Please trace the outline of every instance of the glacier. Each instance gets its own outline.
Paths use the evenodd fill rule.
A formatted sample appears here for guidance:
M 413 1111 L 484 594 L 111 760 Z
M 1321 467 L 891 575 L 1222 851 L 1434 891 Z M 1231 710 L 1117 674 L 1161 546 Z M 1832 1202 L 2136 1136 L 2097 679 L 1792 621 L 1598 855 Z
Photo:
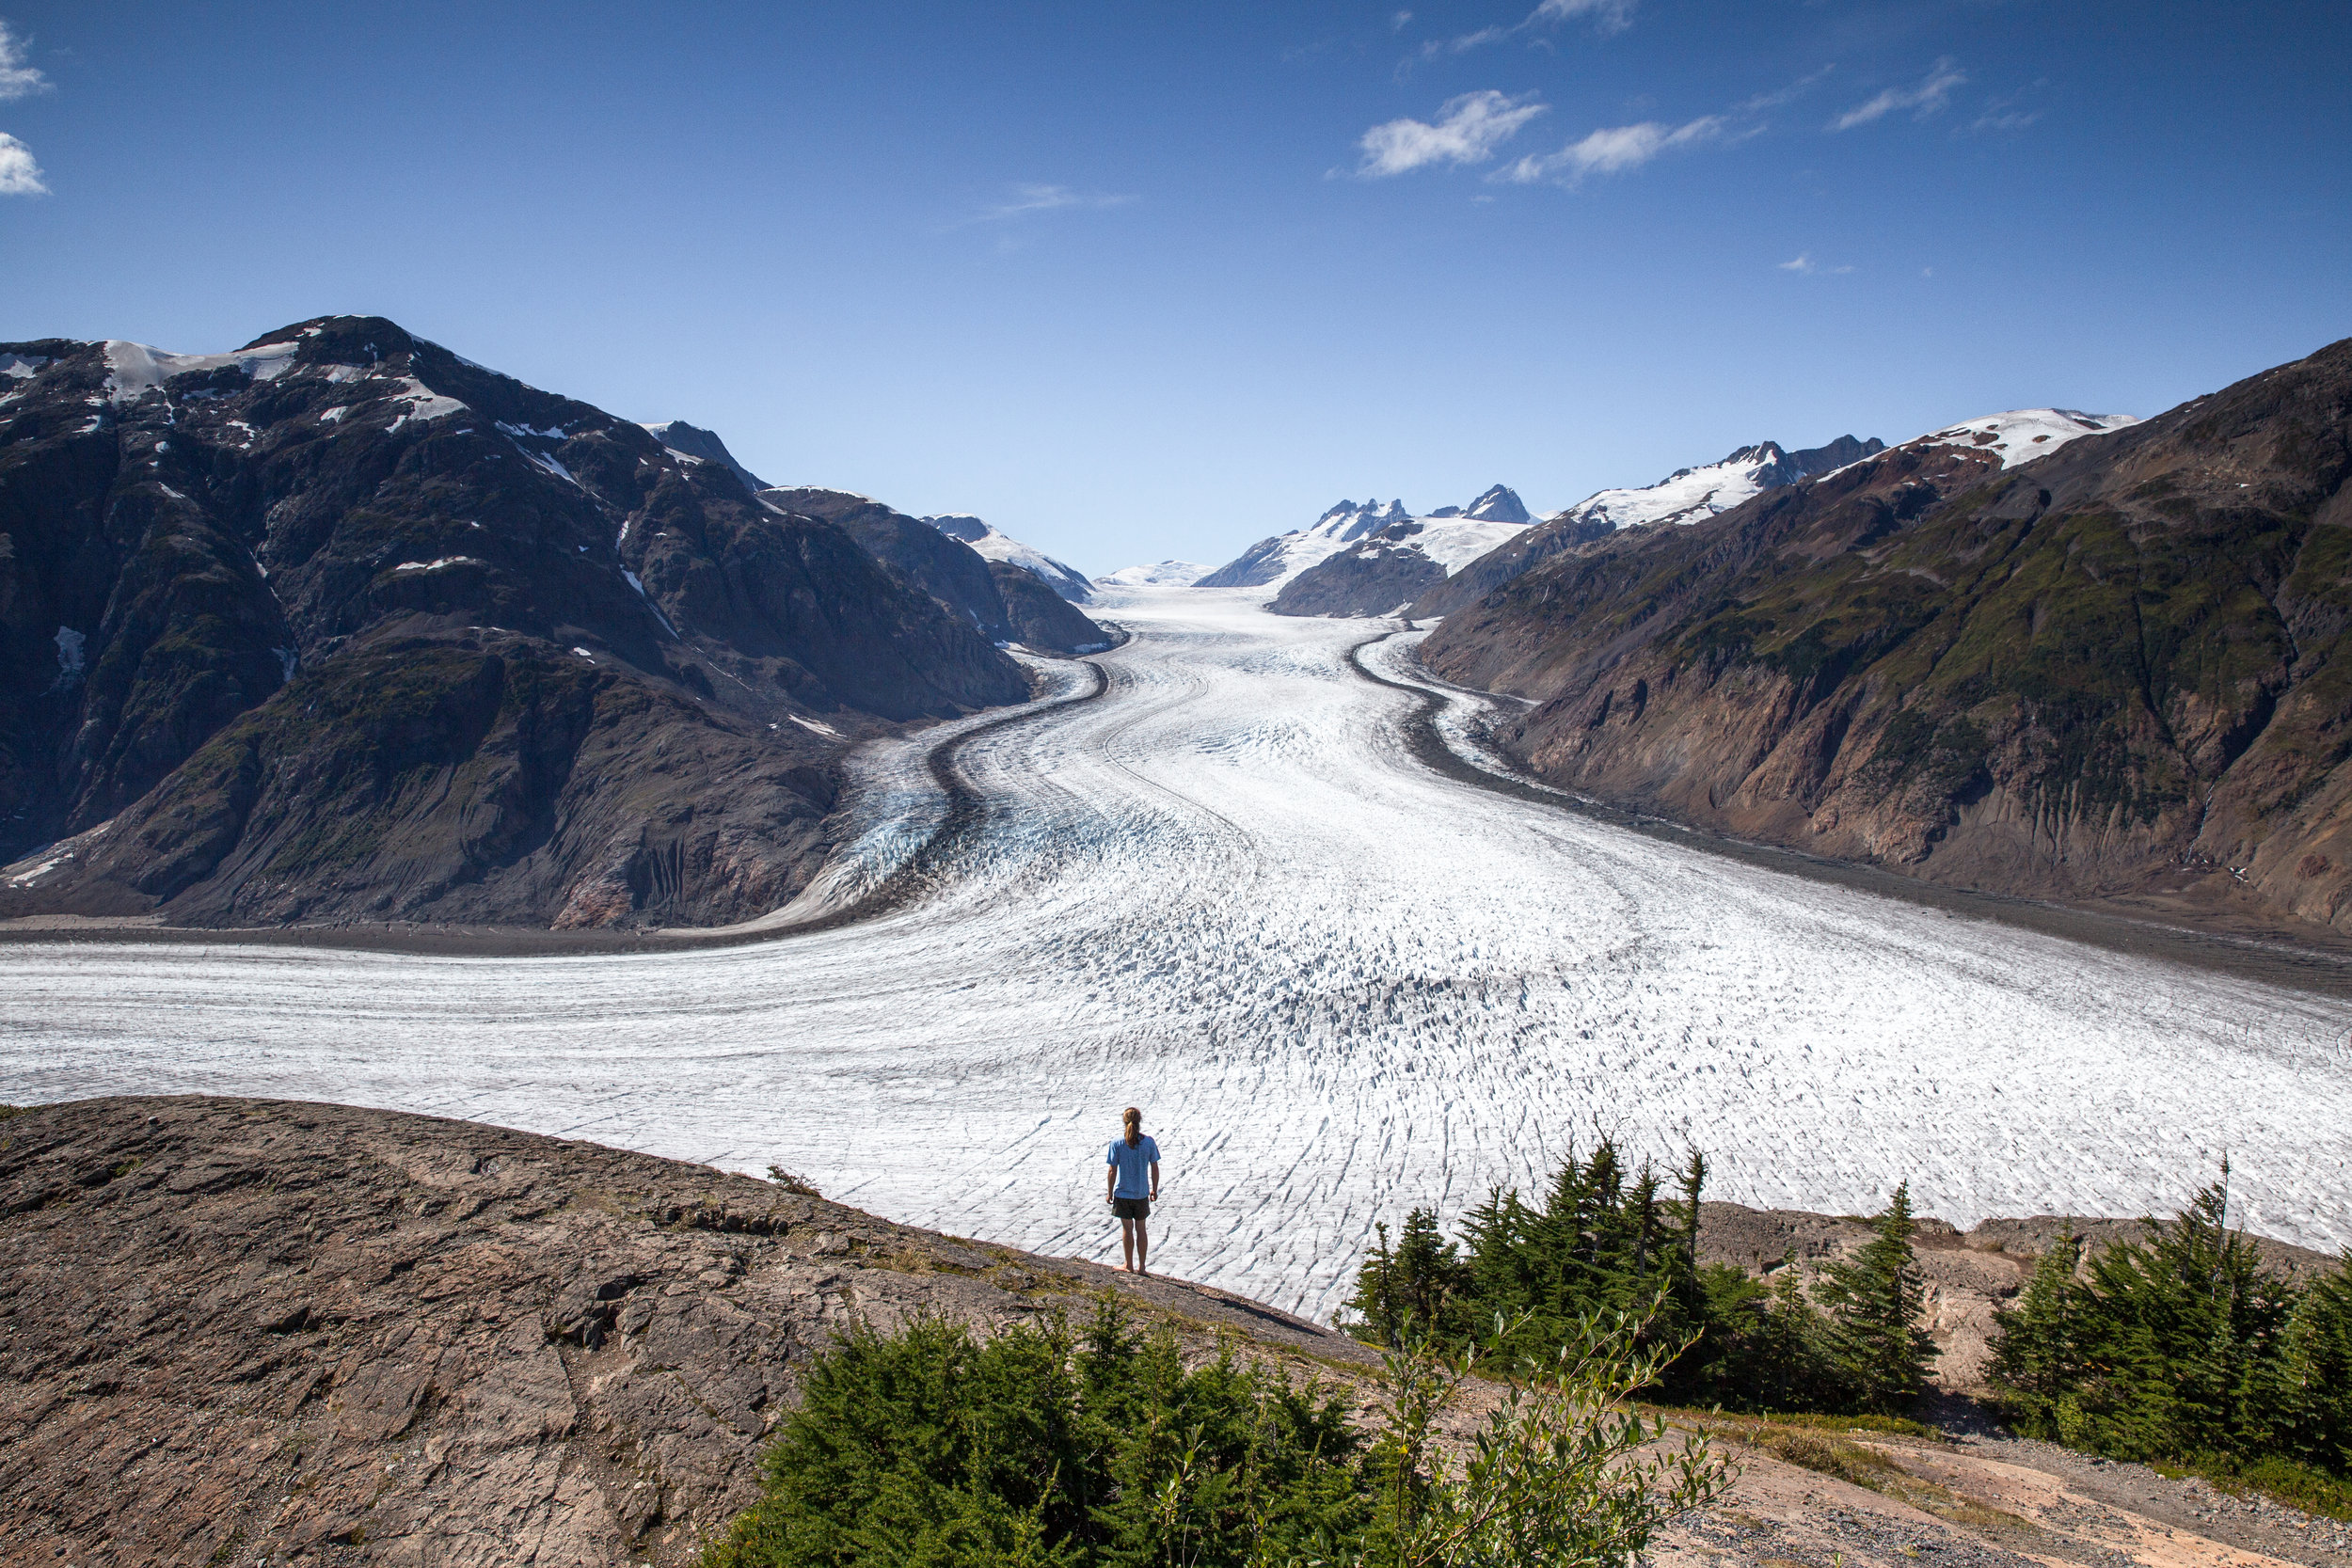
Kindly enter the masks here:
M 757 1173 L 780 1163 L 837 1198 L 896 1219 L 1057 1254 L 1113 1257 L 1097 1172 L 1122 1105 L 1139 1104 L 1168 1160 L 1152 1254 L 1170 1272 L 1325 1318 L 1340 1305 L 1374 1224 L 1426 1203 L 1454 1218 L 1498 1182 L 1526 1186 L 1599 1132 L 1668 1162 L 1693 1142 L 1714 1160 L 1713 1196 L 1759 1205 L 1867 1212 L 1907 1177 L 1919 1210 L 1964 1225 L 1989 1213 L 2166 1212 L 2229 1156 L 2237 1220 L 2311 1246 L 2352 1244 L 2352 1061 L 2342 1002 L 1812 879 L 1445 777 L 1414 759 L 1403 722 L 1418 699 L 1349 668 L 1350 648 L 1389 679 L 1425 686 L 1395 625 L 1270 616 L 1264 591 L 1104 586 L 1104 606 L 1135 636 L 1119 649 L 1062 671 L 1048 700 L 859 752 L 853 845 L 800 906 L 807 913 L 896 875 L 915 884 L 874 919 L 751 944 L 626 954 L 457 958 L 212 942 L 0 945 L 0 1101 L 135 1093 L 234 1094 L 346 1101 L 495 1122 Z M 949 817 L 925 758 L 944 732 L 978 809 L 922 855 L 924 833 Z M 1467 748 L 1484 699 L 1453 692 L 1440 728 Z

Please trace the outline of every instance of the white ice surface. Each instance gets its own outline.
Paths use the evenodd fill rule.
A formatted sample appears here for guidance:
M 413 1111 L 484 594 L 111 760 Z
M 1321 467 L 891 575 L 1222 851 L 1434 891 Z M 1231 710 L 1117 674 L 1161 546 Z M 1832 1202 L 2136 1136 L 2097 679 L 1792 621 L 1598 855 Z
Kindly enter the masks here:
M 1213 568 L 1207 565 L 1170 558 L 1154 563 L 1123 567 L 1096 580 L 1118 587 L 1190 586 Z
M 1715 1156 L 1718 1197 L 1839 1212 L 1867 1210 L 1906 1175 L 1923 1210 L 1963 1224 L 1987 1213 L 2133 1212 L 2173 1205 L 2228 1152 L 2247 1224 L 2315 1245 L 2352 1243 L 2352 1070 L 2344 1005 L 1804 881 L 1453 783 L 1412 761 L 1396 728 L 1408 698 L 1358 678 L 1341 661 L 1362 625 L 1263 614 L 1262 590 L 1142 589 L 1107 595 L 1135 640 L 1100 658 L 1110 693 L 973 736 L 961 764 L 990 809 L 922 898 L 871 923 L 763 944 L 688 953 L 505 959 L 228 946 L 56 944 L 0 947 L 0 1101 L 128 1092 L 212 1092 L 328 1099 L 481 1119 L 755 1171 L 773 1161 L 880 1214 L 1058 1253 L 1109 1256 L 1098 1169 L 1120 1106 L 1139 1103 L 1168 1159 L 1153 1255 L 1168 1270 L 1323 1315 L 1335 1307 L 1373 1223 L 1425 1202 L 1456 1216 L 1494 1181 L 1527 1183 L 1597 1123 L 1663 1156 L 1693 1138 Z M 860 755 L 861 855 L 905 848 L 939 805 L 914 747 L 897 741 Z M 1373 657 L 1398 671 L 1402 639 Z

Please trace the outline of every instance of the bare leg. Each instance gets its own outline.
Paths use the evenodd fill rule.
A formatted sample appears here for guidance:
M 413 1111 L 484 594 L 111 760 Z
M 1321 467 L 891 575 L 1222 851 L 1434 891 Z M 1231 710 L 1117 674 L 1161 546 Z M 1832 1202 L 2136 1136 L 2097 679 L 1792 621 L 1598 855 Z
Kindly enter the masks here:
M 1124 1268 L 1131 1272 L 1136 1268 L 1136 1260 L 1137 1222 L 1122 1217 L 1120 1221 L 1124 1257 Z
M 1148 1275 L 1148 1226 L 1146 1220 L 1138 1219 L 1132 1223 L 1137 1274 Z

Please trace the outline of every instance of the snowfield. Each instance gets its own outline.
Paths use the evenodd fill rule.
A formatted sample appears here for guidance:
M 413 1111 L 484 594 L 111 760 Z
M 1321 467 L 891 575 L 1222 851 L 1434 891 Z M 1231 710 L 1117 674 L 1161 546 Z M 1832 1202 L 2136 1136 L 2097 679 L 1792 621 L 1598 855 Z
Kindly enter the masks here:
M 1597 1126 L 1667 1160 L 1693 1139 L 1715 1158 L 1715 1197 L 1836 1212 L 1868 1211 L 1907 1176 L 1922 1211 L 1963 1225 L 1988 1213 L 2130 1213 L 2174 1205 L 2228 1153 L 2245 1223 L 2315 1246 L 2352 1243 L 2352 1067 L 2344 1005 L 1800 879 L 1441 778 L 1410 758 L 1398 726 L 1412 699 L 1358 677 L 1343 654 L 1376 627 L 1263 613 L 1264 593 L 1141 588 L 1104 595 L 1134 641 L 1099 657 L 1109 690 L 1089 702 L 1081 667 L 1047 705 L 1004 725 L 968 720 L 960 768 L 988 803 L 984 820 L 953 841 L 923 895 L 870 923 L 755 945 L 634 957 L 440 958 L 227 945 L 0 946 L 0 1101 L 131 1092 L 208 1092 L 325 1099 L 469 1117 L 759 1172 L 773 1161 L 880 1214 L 1059 1254 L 1115 1255 L 1100 1167 L 1121 1105 L 1140 1103 L 1168 1161 L 1153 1258 L 1168 1271 L 1327 1317 L 1376 1221 L 1431 1202 L 1452 1220 L 1496 1181 L 1527 1184 Z M 914 742 L 861 756 L 867 832 L 810 903 L 842 899 L 904 859 L 942 807 Z M 1376 668 L 1406 675 L 1408 635 L 1377 649 Z

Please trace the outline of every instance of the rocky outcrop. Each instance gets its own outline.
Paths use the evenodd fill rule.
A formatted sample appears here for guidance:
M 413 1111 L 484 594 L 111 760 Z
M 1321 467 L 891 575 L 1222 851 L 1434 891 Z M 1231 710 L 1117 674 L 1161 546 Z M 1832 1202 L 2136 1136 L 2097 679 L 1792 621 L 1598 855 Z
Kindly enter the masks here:
M 723 448 L 678 425 L 662 436 L 485 370 L 375 317 L 297 323 L 230 355 L 172 356 L 131 343 L 53 341 L 0 346 L 0 913 L 150 913 L 198 924 L 404 918 L 541 925 L 718 923 L 771 909 L 812 871 L 840 751 L 863 734 L 1025 698 L 1026 675 L 977 631 L 895 579 L 841 528 L 755 500 Z
M 693 1562 L 702 1542 L 754 1499 L 759 1444 L 791 1400 L 797 1367 L 856 1321 L 888 1331 L 923 1313 L 990 1326 L 1063 1308 L 1083 1315 L 1093 1292 L 1116 1287 L 1205 1350 L 1214 1333 L 1343 1362 L 1369 1359 L 1359 1346 L 1284 1314 L 1217 1292 L 898 1227 L 776 1183 L 619 1150 L 419 1116 L 294 1102 L 174 1098 L 100 1100 L 29 1109 L 0 1123 L 0 1561 L 104 1564 L 299 1562 L 582 1565 Z
M 1958 427 L 1753 499 L 1702 523 L 1627 530 L 1567 550 L 1449 617 L 1422 652 L 1444 678 L 1519 694 L 1536 705 L 1505 740 L 1540 776 L 1588 794 L 1736 832 L 1956 884 L 2043 896 L 2158 898 L 2341 926 L 2352 911 L 2352 340 L 2149 420 L 2072 439 L 2046 457 L 2007 467 L 2001 429 Z

